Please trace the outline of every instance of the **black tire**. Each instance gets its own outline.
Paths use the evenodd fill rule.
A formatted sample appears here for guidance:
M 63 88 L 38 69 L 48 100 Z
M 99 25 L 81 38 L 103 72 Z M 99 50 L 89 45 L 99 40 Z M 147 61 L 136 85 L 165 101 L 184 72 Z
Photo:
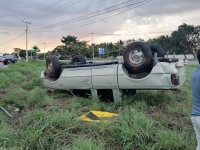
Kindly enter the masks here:
M 8 61 L 6 60 L 4 60 L 4 65 L 7 65 L 8 63 Z
M 152 54 L 151 50 L 148 45 L 145 44 L 141 42 L 135 42 L 130 44 L 129 44 L 126 48 L 124 52 L 123 58 L 126 66 L 131 69 L 136 70 L 138 70 L 143 69 L 147 67 L 151 64 Z
M 47 69 L 49 73 L 47 74 L 50 76 L 55 76 L 55 77 L 60 75 L 61 71 L 61 67 L 60 63 L 58 59 L 55 55 L 49 55 L 46 60 L 46 69 Z
M 156 44 L 153 44 L 149 45 L 149 46 L 152 52 L 153 57 L 155 53 L 157 53 L 157 57 L 164 57 L 164 51 L 161 46 L 160 46 Z
M 84 56 L 80 55 L 76 55 L 72 57 L 70 64 L 81 63 L 82 64 L 86 64 L 86 60 Z

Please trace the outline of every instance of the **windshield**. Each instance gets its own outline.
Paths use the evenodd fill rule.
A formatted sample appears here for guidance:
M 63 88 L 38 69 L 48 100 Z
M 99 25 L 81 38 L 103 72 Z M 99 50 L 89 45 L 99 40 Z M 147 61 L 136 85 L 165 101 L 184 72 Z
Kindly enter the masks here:
M 12 55 L 5 55 L 4 58 L 7 59 L 13 59 L 15 57 Z

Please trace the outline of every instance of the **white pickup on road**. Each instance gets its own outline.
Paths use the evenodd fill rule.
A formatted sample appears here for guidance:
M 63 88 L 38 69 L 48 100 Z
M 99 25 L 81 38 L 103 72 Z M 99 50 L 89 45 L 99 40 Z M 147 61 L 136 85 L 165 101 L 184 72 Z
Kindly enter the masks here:
M 127 46 L 125 50 L 123 55 L 124 61 L 113 61 L 100 63 L 90 62 L 86 62 L 85 58 L 81 55 L 77 55 L 73 57 L 71 63 L 64 65 L 59 62 L 56 56 L 51 55 L 47 58 L 46 63 L 47 70 L 42 71 L 41 76 L 43 80 L 43 85 L 48 88 L 68 90 L 72 93 L 78 91 L 86 91 L 90 94 L 95 98 L 101 98 L 102 95 L 107 96 L 111 96 L 111 101 L 115 102 L 121 100 L 121 90 L 132 90 L 134 95 L 137 90 L 165 90 L 167 89 L 172 90 L 177 89 L 184 83 L 186 79 L 185 70 L 185 64 L 187 64 L 187 60 L 185 60 L 174 58 L 165 58 L 163 49 L 157 45 L 147 45 L 143 43 L 139 42 L 135 42 Z

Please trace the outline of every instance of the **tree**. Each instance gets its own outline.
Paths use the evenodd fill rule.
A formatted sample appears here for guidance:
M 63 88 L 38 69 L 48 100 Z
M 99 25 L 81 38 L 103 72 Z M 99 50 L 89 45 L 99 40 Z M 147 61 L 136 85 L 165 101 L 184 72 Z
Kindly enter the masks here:
M 14 53 L 17 54 L 23 49 L 17 48 L 12 48 L 14 49 Z
M 165 53 L 171 53 L 172 55 L 173 51 L 173 47 L 171 41 L 172 43 L 171 38 L 171 37 L 167 35 L 162 35 L 157 38 L 149 39 L 147 42 L 147 44 L 156 44 L 160 45 L 163 49 Z
M 177 54 L 184 54 L 185 58 L 187 58 L 186 55 L 187 54 L 193 54 L 194 58 L 196 58 L 196 56 L 194 54 L 199 46 L 200 46 L 200 26 L 188 25 L 184 23 L 185 24 L 180 25 L 177 30 L 172 32 L 170 36 L 166 35 L 162 35 L 157 38 L 151 39 L 150 39 L 146 42 L 149 44 L 159 44 L 162 48 L 163 46 L 164 51 L 166 51 L 172 54 L 175 52 Z
M 69 55 L 69 51 L 68 53 L 66 46 L 62 45 L 58 45 L 60 46 L 55 47 L 52 53 L 55 54 L 56 52 L 62 55 L 62 56 L 65 55 Z
M 78 42 L 77 37 L 68 35 L 69 36 L 65 37 L 64 36 L 61 38 L 61 42 L 65 44 L 66 45 L 60 45 L 53 49 L 55 50 L 52 51 L 56 52 L 55 51 L 62 55 L 64 57 L 70 57 L 74 55 L 74 54 L 78 54 L 78 53 L 83 55 L 87 57 L 91 57 L 91 51 L 90 53 L 88 42 L 90 41 L 79 41 Z
M 22 50 L 19 52 L 19 56 L 22 58 L 25 58 L 26 54 L 26 50 Z
M 40 52 L 40 51 L 39 47 L 35 45 L 36 46 L 31 47 L 35 50 L 37 51 L 32 53 L 31 54 L 31 58 L 33 56 L 37 58 L 38 60 L 38 54 L 36 53 Z
M 184 23 L 185 24 L 183 24 L 179 26 L 177 31 L 172 32 L 171 36 L 172 36 L 173 41 L 181 52 L 182 53 L 185 55 L 185 59 L 186 58 L 186 54 L 189 54 L 187 53 L 193 54 L 194 58 L 195 58 L 194 52 L 195 52 L 197 48 L 200 44 L 200 26 L 188 25 Z
M 118 48 L 119 52 L 118 56 L 119 55 L 120 57 L 121 52 L 123 49 L 124 42 L 121 40 L 120 40 L 116 43 L 115 43 Z
M 135 39 L 130 39 L 125 42 L 125 46 L 126 46 L 136 41 Z
M 67 48 L 71 47 L 71 46 L 77 42 L 78 42 L 77 39 L 77 37 L 68 35 L 69 36 L 65 37 L 63 36 L 61 40 L 62 44 L 63 42 Z
M 85 57 L 90 57 L 90 55 L 91 55 L 89 50 L 88 47 L 89 47 L 88 44 L 89 41 L 79 41 L 75 43 L 72 47 L 73 51 L 76 53 L 78 53 L 87 56 Z
M 65 47 L 62 47 L 62 53 L 60 54 L 65 55 L 69 55 L 67 56 L 72 55 L 76 53 L 75 48 L 76 50 L 76 45 L 74 45 L 78 42 L 77 37 L 68 35 L 69 36 L 65 37 L 64 36 L 61 38 L 61 42 L 65 44 Z
M 33 46 L 32 48 L 36 50 L 38 52 L 40 52 L 40 48 L 37 46 Z

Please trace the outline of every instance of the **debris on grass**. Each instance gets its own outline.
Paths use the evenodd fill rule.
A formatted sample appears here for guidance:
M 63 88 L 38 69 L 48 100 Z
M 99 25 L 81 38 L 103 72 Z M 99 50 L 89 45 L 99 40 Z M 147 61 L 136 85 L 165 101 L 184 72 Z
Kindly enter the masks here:
M 11 118 L 12 118 L 12 116 L 4 107 L 0 106 L 1 109 Z

